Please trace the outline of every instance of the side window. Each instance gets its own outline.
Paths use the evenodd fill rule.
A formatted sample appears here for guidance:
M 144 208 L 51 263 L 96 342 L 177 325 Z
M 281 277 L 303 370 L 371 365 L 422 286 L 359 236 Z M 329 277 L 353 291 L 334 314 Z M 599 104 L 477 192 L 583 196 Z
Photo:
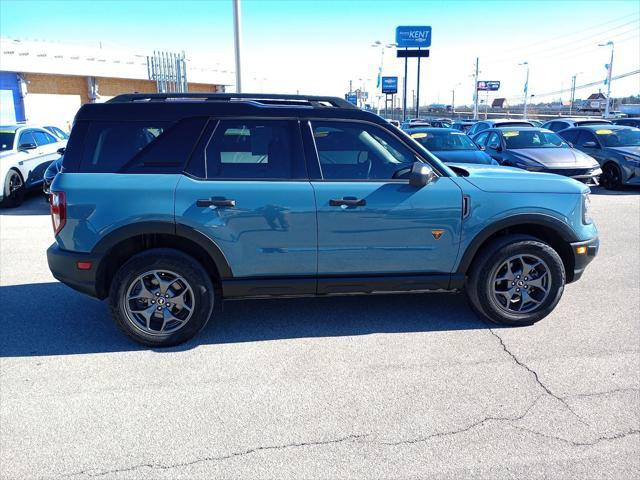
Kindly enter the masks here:
M 81 172 L 117 173 L 148 145 L 160 137 L 169 126 L 167 122 L 151 122 L 94 122 L 89 125 L 84 143 L 84 150 L 80 167 Z
M 575 130 L 568 130 L 570 131 L 562 132 L 560 135 L 563 139 L 570 143 L 574 145 L 576 145 L 576 141 L 579 131 Z
M 484 132 L 480 134 L 475 138 L 475 143 L 478 145 L 485 146 L 487 137 L 488 137 L 488 132 Z
M 483 122 L 479 122 L 476 126 L 476 133 L 481 132 L 488 129 L 489 127 L 490 126 Z
M 33 135 L 38 146 L 41 146 L 53 143 L 55 143 L 58 141 L 52 135 L 42 131 L 38 130 L 33 130 Z
M 487 148 L 494 150 L 497 150 L 498 146 L 502 145 L 501 144 L 501 140 L 497 132 L 491 132 L 487 140 Z
M 588 142 L 593 142 L 598 143 L 593 133 L 590 132 L 585 130 L 580 130 L 575 145 L 579 147 L 584 147 L 584 144 Z
M 204 176 L 209 179 L 307 179 L 297 122 L 291 121 L 261 120 L 220 120 L 207 141 L 202 154 L 196 155 L 193 161 L 199 162 L 202 155 L 205 168 Z
M 313 134 L 318 154 L 323 178 L 341 180 L 387 180 L 405 177 L 415 160 L 415 156 L 412 151 L 399 140 L 379 127 L 352 122 L 329 122 L 320 121 L 312 123 Z
M 37 145 L 35 138 L 34 138 L 31 130 L 26 131 L 21 133 L 19 138 L 18 145 L 19 146 L 26 144 L 30 144 Z

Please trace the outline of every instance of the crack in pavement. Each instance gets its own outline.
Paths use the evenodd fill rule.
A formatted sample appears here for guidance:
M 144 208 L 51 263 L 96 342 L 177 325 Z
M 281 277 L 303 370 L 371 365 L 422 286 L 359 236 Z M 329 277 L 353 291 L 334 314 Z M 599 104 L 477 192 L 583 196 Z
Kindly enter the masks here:
M 630 387 L 626 388 L 619 388 L 611 390 L 600 392 L 589 393 L 577 394 L 568 395 L 564 397 L 565 399 L 570 398 L 577 398 L 597 396 L 603 396 L 612 394 L 616 393 L 629 392 L 640 392 L 639 388 Z
M 488 330 L 493 336 L 497 338 L 505 353 L 507 353 L 517 365 L 531 373 L 537 384 L 549 395 L 561 403 L 584 425 L 590 426 L 587 422 L 580 417 L 571 407 L 564 398 L 557 395 L 550 390 L 540 379 L 537 372 L 521 361 L 509 350 L 501 337 L 488 325 Z
M 634 429 L 607 436 L 601 436 L 589 442 L 578 442 L 562 437 L 543 433 L 524 427 L 514 426 L 513 427 L 519 430 L 531 433 L 532 434 L 549 439 L 557 440 L 569 445 L 577 447 L 584 446 L 592 446 L 604 441 L 609 441 L 624 438 L 633 435 L 640 434 L 640 429 Z
M 336 439 L 323 441 L 294 443 L 271 446 L 261 446 L 237 452 L 233 452 L 226 455 L 205 457 L 190 461 L 166 465 L 150 463 L 139 464 L 128 467 L 96 472 L 91 470 L 86 470 L 62 475 L 68 477 L 83 475 L 87 475 L 91 477 L 98 477 L 112 474 L 129 472 L 144 468 L 167 470 L 175 468 L 186 467 L 203 462 L 214 461 L 221 461 L 236 457 L 252 454 L 260 451 L 275 450 L 281 450 L 291 448 L 319 446 L 341 443 L 366 437 L 369 434 L 361 434 L 357 435 L 349 435 Z
M 543 395 L 540 395 L 529 405 L 523 413 L 515 416 L 511 416 L 495 417 L 489 416 L 464 427 L 455 430 L 440 432 L 425 436 L 409 440 L 403 440 L 395 442 L 374 442 L 382 445 L 395 446 L 419 443 L 435 438 L 455 435 L 469 431 L 484 424 L 492 421 L 499 422 L 511 422 L 523 419 L 532 409 Z

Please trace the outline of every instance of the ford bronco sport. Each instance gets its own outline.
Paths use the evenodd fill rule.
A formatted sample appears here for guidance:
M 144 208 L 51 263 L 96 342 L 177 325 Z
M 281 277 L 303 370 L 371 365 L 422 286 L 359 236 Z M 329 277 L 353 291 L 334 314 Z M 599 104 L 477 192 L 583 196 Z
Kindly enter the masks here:
M 588 213 L 588 187 L 565 177 L 504 167 L 465 164 L 446 166 L 415 141 L 380 118 L 337 98 L 282 95 L 198 94 L 130 94 L 118 96 L 106 103 L 84 105 L 77 114 L 65 154 L 63 168 L 52 183 L 50 200 L 55 242 L 48 250 L 48 263 L 55 277 L 72 288 L 103 300 L 108 297 L 115 322 L 132 339 L 149 346 L 172 346 L 191 338 L 206 325 L 223 299 L 275 296 L 345 294 L 411 291 L 465 291 L 473 309 L 488 320 L 509 325 L 529 325 L 547 316 L 560 300 L 565 284 L 577 280 L 598 251 L 597 231 Z

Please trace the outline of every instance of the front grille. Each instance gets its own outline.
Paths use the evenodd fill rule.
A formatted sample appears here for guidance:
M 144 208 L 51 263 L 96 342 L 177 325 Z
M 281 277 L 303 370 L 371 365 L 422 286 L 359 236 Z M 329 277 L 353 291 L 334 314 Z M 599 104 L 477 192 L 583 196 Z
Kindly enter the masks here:
M 571 177 L 578 176 L 591 175 L 598 169 L 596 168 L 582 168 L 578 169 L 550 169 L 546 172 Z

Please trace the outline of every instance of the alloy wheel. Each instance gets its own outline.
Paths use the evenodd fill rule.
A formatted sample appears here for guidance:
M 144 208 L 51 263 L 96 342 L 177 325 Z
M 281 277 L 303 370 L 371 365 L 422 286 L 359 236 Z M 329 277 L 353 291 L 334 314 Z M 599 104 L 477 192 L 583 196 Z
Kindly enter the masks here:
M 495 272 L 491 281 L 493 298 L 498 306 L 509 313 L 530 313 L 538 309 L 548 297 L 551 288 L 551 276 L 549 267 L 539 256 L 528 254 L 511 256 L 499 266 Z

